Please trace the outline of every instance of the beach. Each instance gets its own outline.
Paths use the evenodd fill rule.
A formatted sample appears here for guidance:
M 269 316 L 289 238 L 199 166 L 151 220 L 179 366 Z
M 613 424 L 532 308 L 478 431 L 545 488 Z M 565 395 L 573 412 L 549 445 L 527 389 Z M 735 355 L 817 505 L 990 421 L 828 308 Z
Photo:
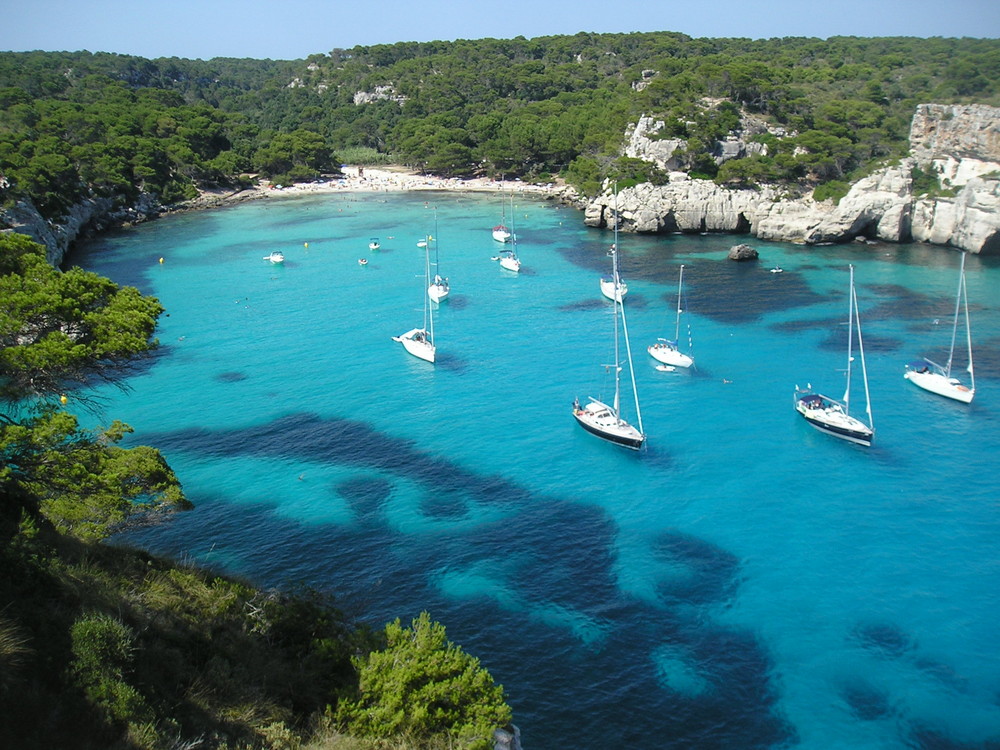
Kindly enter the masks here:
M 259 179 L 255 186 L 237 191 L 227 190 L 204 190 L 197 198 L 179 205 L 174 209 L 180 211 L 207 208 L 245 201 L 320 193 L 351 192 L 450 191 L 516 193 L 530 193 L 574 203 L 579 199 L 574 189 L 561 181 L 541 184 L 528 183 L 517 180 L 497 180 L 489 178 L 450 178 L 421 174 L 403 167 L 375 167 L 345 166 L 341 175 L 321 181 L 288 185 L 273 184 L 267 179 Z

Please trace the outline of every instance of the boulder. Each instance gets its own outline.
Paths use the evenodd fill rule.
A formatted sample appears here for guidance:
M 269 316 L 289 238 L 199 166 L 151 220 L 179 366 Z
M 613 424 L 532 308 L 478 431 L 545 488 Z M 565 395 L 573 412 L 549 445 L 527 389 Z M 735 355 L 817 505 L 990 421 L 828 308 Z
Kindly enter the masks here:
M 757 260 L 759 256 L 758 251 L 754 248 L 746 244 L 739 244 L 730 248 L 727 256 L 729 260 L 740 262 Z

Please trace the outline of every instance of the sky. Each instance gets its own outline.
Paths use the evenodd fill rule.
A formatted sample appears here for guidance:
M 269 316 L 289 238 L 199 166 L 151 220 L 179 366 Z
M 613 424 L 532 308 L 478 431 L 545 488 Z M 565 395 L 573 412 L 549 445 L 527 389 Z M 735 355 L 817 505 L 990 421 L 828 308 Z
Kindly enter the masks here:
M 604 32 L 677 31 L 693 37 L 730 38 L 881 36 L 1000 38 L 1000 0 L 701 0 L 511 0 L 488 3 L 481 0 L 172 0 L 0 0 L 0 51 L 70 51 L 111 52 L 148 58 L 169 57 L 204 59 L 219 57 L 295 60 L 341 48 L 394 42 L 571 35 L 581 31 Z

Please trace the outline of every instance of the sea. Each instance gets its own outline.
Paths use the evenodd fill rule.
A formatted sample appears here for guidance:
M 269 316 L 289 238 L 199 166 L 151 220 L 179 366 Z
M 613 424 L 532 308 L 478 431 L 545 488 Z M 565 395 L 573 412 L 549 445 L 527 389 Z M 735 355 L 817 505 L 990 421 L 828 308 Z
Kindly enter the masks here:
M 730 235 L 621 235 L 618 239 L 628 333 L 615 360 L 613 304 L 599 293 L 614 233 L 584 226 L 581 211 L 528 193 L 493 192 L 320 192 L 177 215 L 101 236 L 77 248 L 67 261 L 157 297 L 164 306 L 157 352 L 128 375 L 125 390 L 103 385 L 84 394 L 99 407 L 83 416 L 93 426 L 121 418 L 135 429 L 129 441 L 161 448 L 196 508 L 117 535 L 113 540 L 249 579 L 264 587 L 321 589 L 351 616 L 376 627 L 426 611 L 504 687 L 525 750 L 630 748 L 997 748 L 1000 740 L 1000 258 L 967 257 L 966 273 L 976 378 L 976 398 L 969 406 L 922 391 L 902 378 L 906 363 L 924 356 L 944 363 L 952 336 L 961 255 L 945 247 L 867 243 L 808 247 Z M 875 439 L 868 449 L 814 430 L 792 407 L 796 385 L 840 397 L 846 389 L 849 270 L 854 265 Z M 646 431 L 644 450 L 623 449 L 584 432 L 572 416 L 573 399 L 613 398 L 615 361 L 622 367 L 622 415 Z M 451 295 L 432 308 L 437 364 L 411 357 L 392 337 L 424 324 L 427 267 L 450 280 Z M 661 372 L 645 348 L 674 333 L 680 300 L 680 340 L 695 358 L 695 368 Z M 516 234 L 521 273 L 500 269 L 491 229 L 504 215 Z M 855 340 L 850 410 L 864 417 L 865 392 Z M 954 373 L 967 380 L 964 316 L 957 335 Z M 730 262 L 727 251 L 742 241 L 759 250 L 757 262 Z M 641 413 L 636 411 L 629 373 L 630 350 Z M 280 266 L 263 259 L 275 249 L 286 255 Z

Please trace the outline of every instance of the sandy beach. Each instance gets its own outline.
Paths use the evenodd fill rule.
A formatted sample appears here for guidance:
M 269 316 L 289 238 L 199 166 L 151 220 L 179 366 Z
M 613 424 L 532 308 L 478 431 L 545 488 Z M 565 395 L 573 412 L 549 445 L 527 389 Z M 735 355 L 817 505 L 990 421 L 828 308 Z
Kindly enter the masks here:
M 401 167 L 368 167 L 348 166 L 343 168 L 343 174 L 325 181 L 287 185 L 273 185 L 267 180 L 261 180 L 253 187 L 237 191 L 205 191 L 198 198 L 176 207 L 180 210 L 198 209 L 238 202 L 276 197 L 290 197 L 303 194 L 344 192 L 444 191 L 533 193 L 571 202 L 577 197 L 575 190 L 563 183 L 530 184 L 517 180 L 496 180 L 485 178 L 446 178 L 419 174 Z

